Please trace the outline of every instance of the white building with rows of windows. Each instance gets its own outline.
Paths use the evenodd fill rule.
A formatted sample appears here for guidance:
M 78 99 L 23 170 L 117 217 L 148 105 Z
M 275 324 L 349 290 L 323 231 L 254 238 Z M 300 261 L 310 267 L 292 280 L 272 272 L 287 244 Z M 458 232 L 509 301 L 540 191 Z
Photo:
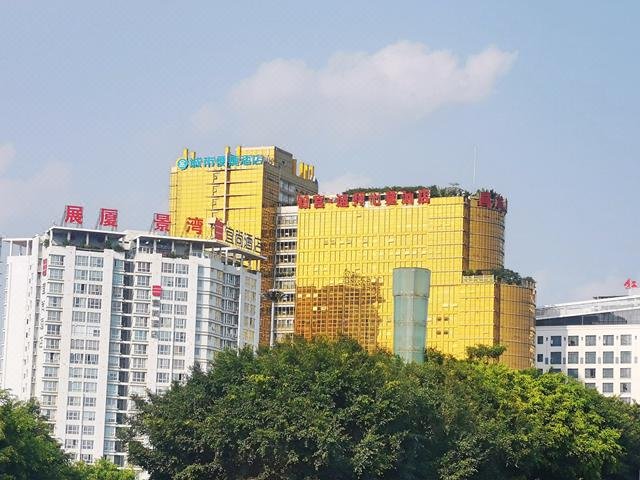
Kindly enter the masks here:
M 177 238 L 146 233 L 105 231 L 63 227 L 53 227 L 44 234 L 33 238 L 5 239 L 5 304 L 2 337 L 4 348 L 0 373 L 0 385 L 21 399 L 37 398 L 43 414 L 52 423 L 55 436 L 75 459 L 91 462 L 104 456 L 120 466 L 127 462 L 117 434 L 134 406 L 130 395 L 164 391 L 175 381 L 183 381 L 196 362 L 205 370 L 216 353 L 225 349 L 257 348 L 259 332 L 260 275 L 248 266 L 260 256 L 217 241 Z
M 599 298 L 589 301 L 560 304 L 536 309 L 536 367 L 543 371 L 556 370 L 583 381 L 586 386 L 596 389 L 603 394 L 609 396 L 615 395 L 627 402 L 640 402 L 640 368 L 638 361 L 640 354 L 640 295 L 605 298 Z

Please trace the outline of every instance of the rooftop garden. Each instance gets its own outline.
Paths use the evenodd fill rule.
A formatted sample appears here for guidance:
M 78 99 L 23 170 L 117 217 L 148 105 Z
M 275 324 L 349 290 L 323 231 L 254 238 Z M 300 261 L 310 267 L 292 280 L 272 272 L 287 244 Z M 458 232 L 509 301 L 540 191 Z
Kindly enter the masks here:
M 530 283 L 535 283 L 535 281 L 532 277 L 528 276 L 523 277 L 518 273 L 512 270 L 504 268 L 499 269 L 477 270 L 465 270 L 463 273 L 464 276 L 487 275 L 493 275 L 498 282 L 513 285 L 523 286 Z
M 454 183 L 448 186 L 429 185 L 431 186 L 419 185 L 406 186 L 395 185 L 379 187 L 363 187 L 351 188 L 342 192 L 345 194 L 352 194 L 358 192 L 364 192 L 371 193 L 378 192 L 383 193 L 389 191 L 416 191 L 422 189 L 430 189 L 430 198 L 445 197 L 468 197 L 477 195 L 481 192 L 487 191 L 491 193 L 491 197 L 494 198 L 500 194 L 492 189 L 484 188 L 477 189 L 475 193 L 466 190 Z

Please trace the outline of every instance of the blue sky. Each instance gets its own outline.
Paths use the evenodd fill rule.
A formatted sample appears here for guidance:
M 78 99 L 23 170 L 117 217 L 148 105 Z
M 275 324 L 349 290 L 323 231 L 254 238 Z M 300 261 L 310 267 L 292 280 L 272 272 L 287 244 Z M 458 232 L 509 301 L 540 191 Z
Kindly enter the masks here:
M 478 157 L 476 186 L 494 187 L 508 197 L 506 266 L 538 279 L 539 303 L 579 300 L 597 294 L 623 294 L 626 277 L 640 279 L 639 168 L 637 164 L 640 68 L 637 58 L 638 2 L 368 2 L 41 2 L 0 0 L 0 235 L 31 235 L 58 219 L 66 202 L 84 205 L 91 218 L 101 206 L 120 209 L 122 227 L 146 228 L 154 211 L 167 211 L 168 171 L 184 146 L 206 154 L 221 153 L 225 145 L 276 144 L 315 166 L 322 191 L 361 184 L 456 183 L 472 189 L 474 148 Z

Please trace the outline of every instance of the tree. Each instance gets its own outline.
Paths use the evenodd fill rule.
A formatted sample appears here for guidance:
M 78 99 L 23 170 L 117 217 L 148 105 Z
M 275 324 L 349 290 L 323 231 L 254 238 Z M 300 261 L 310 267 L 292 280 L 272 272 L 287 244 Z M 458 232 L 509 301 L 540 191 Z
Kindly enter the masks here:
M 0 391 L 0 480 L 57 480 L 70 478 L 73 472 L 67 456 L 62 451 L 58 442 L 51 436 L 49 427 L 39 415 L 39 410 L 37 404 L 33 402 L 18 402 L 5 391 Z
M 218 354 L 213 369 L 206 373 L 196 369 L 185 385 L 176 384 L 165 394 L 135 399 L 138 411 L 125 435 L 131 460 L 149 472 L 153 480 L 176 479 L 265 480 L 278 479 L 454 480 L 473 479 L 631 479 L 640 466 L 640 409 L 636 406 L 626 405 L 616 399 L 604 397 L 563 375 L 511 370 L 505 366 L 482 361 L 459 361 L 428 349 L 425 364 L 404 364 L 398 357 L 382 352 L 369 354 L 351 340 L 342 339 L 334 343 L 325 340 L 297 341 L 254 353 L 248 350 Z
M 75 469 L 78 480 L 135 480 L 135 472 L 131 469 L 120 469 L 114 464 L 105 459 L 101 459 L 92 464 L 79 463 L 75 465 Z

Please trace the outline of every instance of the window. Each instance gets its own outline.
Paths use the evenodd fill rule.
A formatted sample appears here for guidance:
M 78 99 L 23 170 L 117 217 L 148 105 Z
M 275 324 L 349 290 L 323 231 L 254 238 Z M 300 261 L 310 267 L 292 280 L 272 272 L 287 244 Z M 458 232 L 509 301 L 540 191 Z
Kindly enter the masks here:
M 72 314 L 72 321 L 75 322 L 80 323 L 84 323 L 86 318 L 86 312 L 77 311 L 73 311 Z
M 141 289 L 136 289 L 135 292 L 135 298 L 139 300 L 150 300 L 150 292 L 149 290 Z
M 83 414 L 83 420 L 88 421 L 95 421 L 95 412 L 93 411 L 84 411 Z
M 631 368 L 620 368 L 620 378 L 631 378 Z
M 61 308 L 62 306 L 62 297 L 50 296 L 48 298 L 48 307 L 51 308 Z
M 186 319 L 182 318 L 176 318 L 174 322 L 176 330 L 177 329 L 185 329 L 186 327 Z
M 186 316 L 187 314 L 187 306 L 185 305 L 175 305 L 174 308 L 175 315 L 182 315 Z
M 73 300 L 73 307 L 76 308 L 86 308 L 86 298 L 80 297 L 74 297 Z
M 80 418 L 80 412 L 76 410 L 68 410 L 66 414 L 66 419 L 69 420 L 79 420 Z
M 176 274 L 187 275 L 189 270 L 189 266 L 186 264 L 176 264 Z
M 69 396 L 67 399 L 67 405 L 70 406 L 80 406 L 81 404 L 81 397 L 73 396 Z
M 63 292 L 63 284 L 61 283 L 55 283 L 49 282 L 48 285 L 48 293 L 55 294 L 62 294 Z
M 87 312 L 87 323 L 98 324 L 100 323 L 101 319 L 101 314 L 98 312 Z
M 140 314 L 148 314 L 149 312 L 149 304 L 145 303 L 140 303 L 136 302 L 135 305 L 135 313 Z
M 170 379 L 170 374 L 167 372 L 158 372 L 157 375 L 157 383 L 169 383 Z
M 579 336 L 574 335 L 572 336 L 568 336 L 567 342 L 568 344 L 568 346 L 579 346 Z
M 631 383 L 629 382 L 623 382 L 621 383 L 620 384 L 620 393 L 630 393 L 631 391 Z
M 87 379 L 97 379 L 98 377 L 98 369 L 96 368 L 85 368 L 84 371 L 84 378 Z
M 169 331 L 158 331 L 157 333 L 157 337 L 158 341 L 171 341 L 172 333 Z
M 65 439 L 65 449 L 76 449 L 78 445 L 78 440 L 76 439 Z
M 174 285 L 174 277 L 166 276 L 162 276 L 161 279 L 161 286 L 163 287 L 167 287 L 172 288 Z
M 188 292 L 186 291 L 176 291 L 175 294 L 175 301 L 186 302 L 188 301 Z
M 625 335 L 620 335 L 620 344 L 624 346 L 628 346 L 631 345 L 632 339 L 630 334 L 623 334 Z
M 578 369 L 576 368 L 571 368 L 567 369 L 567 375 L 570 377 L 574 378 L 578 378 Z
M 562 362 L 562 357 L 561 359 L 562 352 L 551 352 L 550 357 L 550 364 L 556 364 L 554 365 L 561 364 Z
M 178 288 L 188 288 L 188 278 L 184 277 L 176 277 L 175 280 L 175 286 Z
M 146 381 L 146 372 L 143 372 L 136 371 L 132 372 L 132 382 L 138 383 L 142 383 Z
M 87 291 L 88 295 L 99 296 L 103 295 L 102 294 L 102 286 L 100 285 L 89 284 L 87 287 Z
M 550 339 L 550 345 L 553 347 L 561 346 L 562 344 L 562 337 L 560 336 L 551 336 Z
M 136 276 L 136 286 L 148 287 L 150 284 L 150 277 L 146 276 Z
M 83 391 L 89 393 L 93 393 L 97 391 L 97 383 L 95 382 L 85 382 L 84 385 Z
M 103 266 L 103 258 L 101 257 L 90 257 L 90 266 L 96 268 L 102 268 Z
M 170 301 L 173 300 L 173 291 L 171 290 L 163 289 L 161 293 L 161 299 L 164 300 Z
M 162 263 L 161 272 L 164 273 L 174 273 L 174 264 L 168 263 Z
M 85 345 L 86 350 L 99 350 L 99 341 L 97 340 L 86 340 Z
M 588 346 L 595 346 L 596 344 L 596 336 L 594 335 L 586 335 L 585 338 L 585 345 Z
M 175 342 L 180 343 L 185 343 L 186 341 L 186 333 L 184 332 L 174 332 L 174 338 Z
M 585 387 L 588 388 L 592 389 L 596 389 L 596 384 L 594 383 L 585 383 Z
M 596 352 L 592 351 L 590 352 L 585 352 L 585 363 L 588 364 L 595 364 L 596 362 Z
M 50 255 L 49 258 L 50 265 L 55 266 L 63 266 L 64 264 L 64 256 L 62 255 Z
M 60 355 L 59 353 L 49 352 L 45 352 L 44 355 L 44 362 L 47 363 L 59 363 L 60 359 Z
M 76 425 L 67 424 L 65 428 L 65 433 L 71 435 L 77 435 L 79 434 L 80 426 L 76 424 Z
M 94 426 L 86 425 L 84 427 L 83 425 L 82 431 L 83 435 L 91 436 L 95 434 L 95 428 Z
M 631 362 L 631 351 L 621 351 L 620 354 L 620 363 L 625 364 L 630 364 Z
M 88 266 L 88 258 L 87 256 L 77 255 L 75 259 L 75 265 L 78 266 Z
M 614 336 L 612 335 L 603 335 L 603 345 L 608 346 L 613 346 L 614 344 Z
M 69 381 L 68 384 L 68 390 L 71 392 L 78 392 L 82 391 L 82 382 L 76 381 Z
M 185 347 L 183 346 L 174 346 L 173 349 L 174 356 L 184 356 L 185 354 Z
M 84 355 L 81 353 L 71 353 L 70 356 L 70 363 L 73 364 L 79 364 L 83 363 L 83 359 Z
M 134 317 L 133 327 L 147 327 L 148 323 L 148 321 L 146 317 Z
M 612 351 L 605 351 L 603 352 L 603 356 L 602 358 L 603 364 L 613 364 L 614 362 L 614 352 Z
M 602 386 L 602 393 L 613 393 L 613 383 L 603 383 Z
M 89 281 L 102 282 L 103 280 L 103 275 L 102 271 L 98 270 L 90 270 L 88 273 L 88 279 Z
M 135 369 L 145 369 L 146 367 L 146 358 L 139 358 L 136 357 L 132 358 L 132 368 Z
M 60 336 L 61 325 L 50 324 L 46 324 L 46 333 L 47 335 Z
M 136 262 L 136 271 L 138 272 L 145 273 L 149 273 L 150 271 L 150 262 Z
M 141 344 L 133 344 L 133 354 L 136 355 L 146 355 L 147 351 L 147 345 Z
M 83 403 L 85 407 L 95 407 L 96 405 L 96 397 L 86 397 L 83 399 Z
M 50 280 L 63 280 L 63 274 L 64 270 L 51 268 L 48 271 L 49 276 Z
M 602 373 L 602 377 L 605 378 L 613 378 L 613 368 L 603 368 Z
M 147 339 L 147 331 L 145 330 L 134 330 L 133 333 L 134 333 L 133 338 L 136 341 L 146 341 Z
M 93 449 L 94 441 L 92 440 L 82 440 L 81 447 L 83 450 L 92 449 Z
M 101 309 L 101 299 L 97 298 L 88 298 L 87 307 L 90 309 Z
M 44 348 L 46 349 L 59 350 L 60 346 L 60 339 L 56 339 L 46 338 Z
M 169 369 L 170 367 L 170 359 L 168 358 L 158 358 L 157 361 L 157 367 L 160 369 Z
M 113 276 L 112 284 L 116 286 L 119 286 L 124 285 L 124 275 L 119 273 L 114 273 Z
M 173 368 L 177 370 L 183 370 L 185 367 L 185 363 L 184 359 L 174 359 L 173 362 Z
M 46 378 L 57 378 L 58 376 L 58 367 L 54 367 L 46 366 L 44 368 L 44 372 L 43 376 Z
M 161 344 L 159 345 L 158 346 L 158 355 L 170 355 L 171 345 Z M 169 333 L 170 335 L 170 332 L 166 332 Z
M 88 364 L 92 364 L 97 365 L 98 363 L 98 354 L 85 354 L 85 363 Z
M 594 368 L 587 368 L 584 370 L 585 374 L 584 377 L 587 378 L 595 378 L 596 376 L 596 369 Z
M 57 311 L 48 311 L 47 314 L 47 320 L 53 322 L 60 322 L 61 320 L 61 313 L 63 312 Z
M 58 381 L 44 381 L 43 384 L 43 391 L 46 392 L 57 392 Z

